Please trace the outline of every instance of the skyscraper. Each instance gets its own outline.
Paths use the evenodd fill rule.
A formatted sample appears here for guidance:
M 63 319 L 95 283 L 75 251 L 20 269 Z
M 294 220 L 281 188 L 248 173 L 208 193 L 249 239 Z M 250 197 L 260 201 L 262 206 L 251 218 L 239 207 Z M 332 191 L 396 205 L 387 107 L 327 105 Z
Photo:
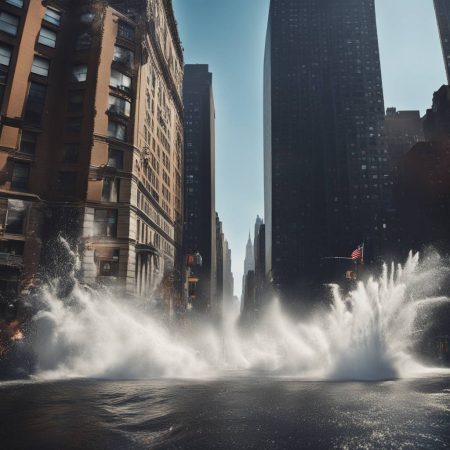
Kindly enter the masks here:
M 248 240 L 246 246 L 246 253 L 244 263 L 244 271 L 242 283 L 242 295 L 241 299 L 242 303 L 242 311 L 246 310 L 249 306 L 249 302 L 253 303 L 253 298 L 249 300 L 249 296 L 253 297 L 254 292 L 254 288 L 252 288 L 252 294 L 249 295 L 247 284 L 249 273 L 251 273 L 252 280 L 254 281 L 255 260 L 254 257 L 254 249 L 253 244 L 251 238 L 250 231 L 249 233 Z
M 450 84 L 450 6 L 448 0 L 434 0 L 434 4 L 437 18 L 440 37 L 444 60 L 448 83 Z
M 254 248 L 255 270 L 255 306 L 258 310 L 261 308 L 267 299 L 267 293 L 265 290 L 265 227 L 264 222 L 258 215 L 255 225 Z
M 396 167 L 401 159 L 417 142 L 424 140 L 424 136 L 422 120 L 420 115 L 420 111 L 397 111 L 396 107 L 387 108 L 385 119 L 385 139 L 391 162 Z
M 199 310 L 208 310 L 216 294 L 216 221 L 215 198 L 215 117 L 212 82 L 212 75 L 209 71 L 208 65 L 186 65 L 183 90 L 184 104 L 185 144 L 185 169 L 184 173 L 185 189 L 185 202 L 184 245 L 186 254 L 200 252 L 203 261 L 197 293 L 197 305 L 193 306 Z
M 229 243 L 225 238 L 224 245 L 224 277 L 223 286 L 224 284 L 223 293 L 223 298 L 225 302 L 230 302 L 234 295 L 234 277 L 232 271 L 232 255 L 231 250 L 229 247 Z
M 244 262 L 244 277 L 248 272 L 253 270 L 255 269 L 254 254 L 254 250 L 252 242 L 250 233 L 249 232 L 248 240 L 246 246 L 246 254 Z
M 382 137 L 384 114 L 383 96 L 374 0 L 311 1 L 307 0 L 271 0 L 266 43 L 264 92 L 265 126 L 265 208 L 266 230 L 266 269 L 268 277 L 282 297 L 295 301 L 302 292 L 306 294 L 323 281 L 327 281 L 323 258 L 330 256 L 348 256 L 354 247 L 364 241 L 371 247 L 386 226 L 384 192 L 391 184 L 387 154 Z
M 249 318 L 255 318 L 266 300 L 267 294 L 264 290 L 265 284 L 265 230 L 264 221 L 258 215 L 255 222 L 254 231 L 254 236 L 253 247 L 251 241 L 250 234 L 246 248 L 246 255 L 244 265 L 243 289 L 242 294 L 242 312 Z
M 225 239 L 223 231 L 223 225 L 221 221 L 217 212 L 216 213 L 216 293 L 213 304 L 218 311 L 222 310 L 223 299 L 224 285 L 224 247 Z
M 217 318 L 221 317 L 224 305 L 231 300 L 234 294 L 234 283 L 231 265 L 231 249 L 229 248 L 229 244 L 224 235 L 223 226 L 218 214 L 216 212 L 216 294 L 211 306 Z
M 400 191 L 402 195 L 400 206 L 404 244 L 407 249 L 422 250 L 428 246 L 432 246 L 443 254 L 448 254 L 450 250 L 450 240 L 448 231 L 450 226 L 450 86 L 443 86 L 434 94 L 432 108 L 428 109 L 424 119 L 425 140 L 416 144 L 403 158 L 400 165 Z

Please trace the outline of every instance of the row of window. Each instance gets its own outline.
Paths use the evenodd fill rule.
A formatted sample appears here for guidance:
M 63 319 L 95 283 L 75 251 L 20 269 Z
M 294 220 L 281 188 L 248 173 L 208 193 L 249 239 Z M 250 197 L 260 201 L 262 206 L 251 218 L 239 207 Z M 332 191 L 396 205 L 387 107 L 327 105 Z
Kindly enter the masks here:
M 16 191 L 25 191 L 29 190 L 31 167 L 29 163 L 16 161 L 13 167 L 11 182 L 11 188 Z M 102 201 L 119 202 L 120 182 L 118 178 L 105 178 L 102 193 Z M 63 171 L 59 173 L 57 183 L 58 191 L 67 194 L 74 194 L 76 187 L 76 172 Z M 24 130 L 21 137 L 20 152 L 27 154 L 33 155 L 36 147 L 36 134 Z M 78 161 L 79 151 L 79 145 L 74 143 L 70 143 L 64 145 L 63 154 L 63 162 L 68 163 L 74 163 Z M 110 149 L 108 157 L 108 167 L 115 168 L 118 170 L 123 170 L 123 151 L 115 149 Z
M 19 18 L 3 11 L 0 14 L 0 31 L 13 36 L 17 35 L 19 23 Z M 38 36 L 38 43 L 52 48 L 56 48 L 56 40 L 57 36 L 56 32 L 50 29 L 42 26 Z
M 116 114 L 119 114 L 125 117 L 130 117 L 131 109 L 131 102 L 123 98 L 113 95 L 109 95 L 109 111 Z M 111 69 L 110 86 L 128 93 L 130 92 L 132 81 L 130 77 L 114 69 Z M 110 118 L 108 125 L 108 137 L 122 141 L 126 141 L 128 137 L 127 132 L 127 125 L 112 118 Z M 121 49 L 117 45 L 114 49 Z M 114 60 L 117 61 L 115 52 Z
M 158 226 L 163 229 L 166 234 L 173 238 L 173 230 L 168 222 L 161 217 L 161 216 L 155 209 L 147 199 L 145 195 L 138 189 L 137 198 L 137 205 L 138 209 L 144 213 Z
M 152 232 L 152 229 L 143 221 L 137 219 L 136 241 L 139 243 L 149 244 L 153 244 L 156 248 L 160 249 L 162 245 L 167 254 L 173 255 L 173 249 L 171 245 L 160 236 L 157 232 Z
M 18 31 L 19 18 L 3 11 L 0 15 L 0 30 L 10 35 L 16 36 Z M 54 48 L 56 45 L 57 34 L 51 29 L 43 27 L 41 30 L 38 38 L 38 42 L 43 45 Z M 92 41 L 92 36 L 86 32 L 81 34 L 76 38 L 75 47 L 76 50 L 85 50 L 91 47 Z M 61 16 L 60 12 L 52 8 L 47 8 L 44 18 L 44 21 L 55 26 L 60 26 L 61 20 Z M 84 23 L 88 23 L 93 18 L 93 14 L 87 13 L 89 14 L 83 14 L 80 19 Z M 11 0 L 6 2 L 12 4 L 12 2 L 17 0 Z M 17 3 L 15 6 L 19 6 Z
M 28 122 L 39 125 L 44 106 L 46 91 L 46 86 L 31 82 L 29 92 L 25 108 L 24 119 Z M 10 65 L 12 53 L 12 48 L 1 43 L 0 48 L 0 67 L 0 85 L 0 101 L 2 100 L 4 91 L 6 86 L 7 72 L 6 68 Z M 19 18 L 3 11 L 0 14 L 0 30 L 11 35 L 17 35 Z M 35 55 L 32 65 L 31 73 L 46 77 L 48 77 L 50 61 L 42 56 Z M 38 43 L 53 48 L 56 46 L 56 32 L 42 26 L 38 38 Z M 54 9 L 48 7 L 43 20 L 53 25 L 59 26 L 61 21 L 61 13 Z M 79 72 L 79 68 L 74 68 L 75 75 Z M 13 4 L 16 6 L 23 7 L 23 2 L 20 4 Z
M 29 189 L 30 165 L 26 163 L 16 162 L 14 164 L 11 186 L 13 190 L 21 191 L 25 191 Z M 77 173 L 70 171 L 59 171 L 57 179 L 57 191 L 67 195 L 74 195 L 76 191 L 76 181 Z M 119 202 L 120 188 L 120 179 L 108 177 L 103 179 L 102 200 L 103 201 L 114 203 Z
M 128 118 L 131 113 L 131 102 L 121 97 L 114 95 L 109 95 L 109 105 L 108 110 L 112 113 L 121 115 Z M 132 81 L 131 77 L 113 68 L 111 68 L 110 86 L 130 94 Z M 108 137 L 123 141 L 128 140 L 128 128 L 126 124 L 110 118 L 108 125 Z M 126 48 L 115 45 L 114 49 L 113 62 L 117 62 L 132 68 L 134 62 L 134 52 Z M 134 37 L 134 29 L 126 24 L 119 22 L 119 35 L 130 39 Z

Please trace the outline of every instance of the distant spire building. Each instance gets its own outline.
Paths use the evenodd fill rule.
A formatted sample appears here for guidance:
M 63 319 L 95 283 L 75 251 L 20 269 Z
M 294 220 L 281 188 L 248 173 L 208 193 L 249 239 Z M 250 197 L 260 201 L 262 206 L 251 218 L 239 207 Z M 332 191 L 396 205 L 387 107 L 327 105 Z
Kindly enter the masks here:
M 251 238 L 250 231 L 249 234 L 248 239 L 246 247 L 246 254 L 244 262 L 244 270 L 242 288 L 242 298 L 244 302 L 246 288 L 246 283 L 247 275 L 251 272 L 255 270 L 254 250 L 253 245 Z
M 434 4 L 435 8 L 439 31 L 445 66 L 447 77 L 448 82 L 450 85 L 450 5 L 448 0 L 434 0 Z
M 244 263 L 244 275 L 255 268 L 254 261 L 254 252 L 253 245 L 250 232 L 249 231 L 248 241 L 246 247 L 246 255 Z

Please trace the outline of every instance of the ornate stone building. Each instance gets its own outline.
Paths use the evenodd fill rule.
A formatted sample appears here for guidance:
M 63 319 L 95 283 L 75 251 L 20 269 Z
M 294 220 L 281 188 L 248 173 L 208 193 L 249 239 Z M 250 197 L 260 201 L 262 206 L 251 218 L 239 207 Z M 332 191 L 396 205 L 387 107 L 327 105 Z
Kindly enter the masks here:
M 0 21 L 0 69 L 3 73 L 0 144 L 0 197 L 8 204 L 7 211 L 18 209 L 19 202 L 26 202 L 27 216 L 19 233 L 11 237 L 5 232 L 2 237 L 3 253 L 15 256 L 11 248 L 24 241 L 15 289 L 21 292 L 31 280 L 38 281 L 39 261 L 52 262 L 51 252 L 41 252 L 42 243 L 53 242 L 58 233 L 78 247 L 82 262 L 80 276 L 85 282 L 106 284 L 123 288 L 123 293 L 148 297 L 157 287 L 163 298 L 176 298 L 181 284 L 181 240 L 183 201 L 182 183 L 183 149 L 182 94 L 183 56 L 171 2 L 164 0 L 136 1 L 10 1 L 2 2 Z

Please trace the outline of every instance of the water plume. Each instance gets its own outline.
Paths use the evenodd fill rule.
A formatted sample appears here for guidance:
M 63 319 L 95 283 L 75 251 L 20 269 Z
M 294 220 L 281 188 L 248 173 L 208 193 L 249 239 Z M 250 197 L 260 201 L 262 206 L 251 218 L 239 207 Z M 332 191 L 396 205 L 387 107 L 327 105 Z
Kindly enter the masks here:
M 34 344 L 37 361 L 38 376 L 46 378 L 79 377 L 124 379 L 161 377 L 172 378 L 198 378 L 222 376 L 236 370 L 246 374 L 263 373 L 268 375 L 341 380 L 357 379 L 362 380 L 391 379 L 416 374 L 423 369 L 413 358 L 413 347 L 416 337 L 417 314 L 445 299 L 432 297 L 436 288 L 449 273 L 437 256 L 419 262 L 419 255 L 411 255 L 404 266 L 385 266 L 380 276 L 358 284 L 348 295 L 344 295 L 338 286 L 332 286 L 332 302 L 328 311 L 302 322 L 287 316 L 278 302 L 274 301 L 255 325 L 245 332 L 239 327 L 238 312 L 225 309 L 222 326 L 205 323 L 192 322 L 192 326 L 167 325 L 164 321 L 106 290 L 93 290 L 75 283 L 71 293 L 64 299 L 60 298 L 55 284 L 50 284 L 41 293 L 42 307 L 34 318 L 36 337 Z

